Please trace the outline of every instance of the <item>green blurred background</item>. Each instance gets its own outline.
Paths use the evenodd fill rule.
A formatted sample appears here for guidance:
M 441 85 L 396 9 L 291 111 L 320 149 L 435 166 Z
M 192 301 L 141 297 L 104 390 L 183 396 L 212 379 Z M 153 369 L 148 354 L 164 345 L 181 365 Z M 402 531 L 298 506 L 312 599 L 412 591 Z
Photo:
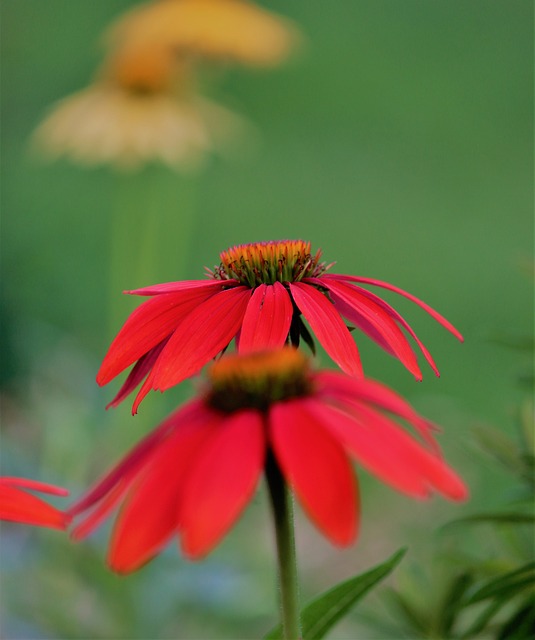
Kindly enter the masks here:
M 150 395 L 136 418 L 130 418 L 128 403 L 111 413 L 103 409 L 118 387 L 99 389 L 93 379 L 111 338 L 135 303 L 119 292 L 154 282 L 203 277 L 203 267 L 217 265 L 219 252 L 236 243 L 285 238 L 307 238 L 339 272 L 385 279 L 416 294 L 448 317 L 466 336 L 461 346 L 422 311 L 405 300 L 385 295 L 407 318 L 434 355 L 443 377 L 436 379 L 428 367 L 420 385 L 401 366 L 362 336 L 357 336 L 367 374 L 387 382 L 445 428 L 440 440 L 449 458 L 471 486 L 473 501 L 460 507 L 438 499 L 422 505 L 395 494 L 362 473 L 363 529 L 357 546 L 342 552 L 331 547 L 299 513 L 297 538 L 305 598 L 383 559 L 398 547 L 409 544 L 413 563 L 436 541 L 436 526 L 471 510 L 496 507 L 507 493 L 509 478 L 474 446 L 470 429 L 487 423 L 508 431 L 522 393 L 516 380 L 532 366 L 527 356 L 503 346 L 503 340 L 532 334 L 533 141 L 533 3 L 525 0 L 403 0 L 264 2 L 265 7 L 294 19 L 307 38 L 302 51 L 281 69 L 260 71 L 243 68 L 206 69 L 205 94 L 246 117 L 257 129 L 255 145 L 228 161 L 214 159 L 201 174 L 184 176 L 155 166 L 127 176 L 106 168 L 84 169 L 64 161 L 46 165 L 30 151 L 30 135 L 55 101 L 88 85 L 103 55 L 98 40 L 109 22 L 134 3 L 126 0 L 4 0 L 2 7 L 2 474 L 34 477 L 69 487 L 75 496 L 196 386 L 190 382 L 164 395 Z M 200 564 L 186 563 L 173 545 L 141 572 L 125 579 L 111 575 L 104 565 L 106 532 L 76 547 L 55 532 L 5 525 L 2 552 L 4 638 L 257 638 L 275 621 L 276 601 L 271 525 L 263 486 L 244 517 L 219 548 Z M 357 613 L 334 637 L 363 637 Z M 119 219 L 122 253 L 111 259 Z M 483 554 L 492 552 L 483 539 L 475 541 Z

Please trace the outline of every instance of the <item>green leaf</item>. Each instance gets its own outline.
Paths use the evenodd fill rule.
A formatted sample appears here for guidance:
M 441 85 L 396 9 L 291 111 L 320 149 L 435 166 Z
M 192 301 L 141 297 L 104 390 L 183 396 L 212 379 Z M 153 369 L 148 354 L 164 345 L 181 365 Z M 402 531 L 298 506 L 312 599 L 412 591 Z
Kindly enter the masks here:
M 444 527 L 458 524 L 473 523 L 511 524 L 535 524 L 535 515 L 526 513 L 516 512 L 497 512 L 495 513 L 486 513 L 476 514 L 451 521 L 447 523 Z
M 520 456 L 521 455 L 515 442 L 505 434 L 497 429 L 487 426 L 474 428 L 472 431 L 480 446 L 488 453 L 498 460 L 506 467 L 515 473 L 518 473 L 518 469 L 523 466 Z
M 519 419 L 522 437 L 525 449 L 535 455 L 535 431 L 534 426 L 535 421 L 534 402 L 532 398 L 530 398 L 524 402 L 520 408 Z
M 535 562 L 531 562 L 515 570 L 502 575 L 499 577 L 488 582 L 477 590 L 468 600 L 466 604 L 473 604 L 489 598 L 500 597 L 511 597 L 524 588 L 535 583 Z
M 508 601 L 507 597 L 506 599 L 501 599 L 493 600 L 478 616 L 466 631 L 462 635 L 460 640 L 467 640 L 475 637 L 484 630 L 489 622 L 496 614 Z
M 322 594 L 307 605 L 302 611 L 301 615 L 303 636 L 304 640 L 319 640 L 324 637 L 335 624 L 350 611 L 364 595 L 378 583 L 391 573 L 405 555 L 406 549 L 401 549 L 385 562 L 366 572 L 341 583 Z M 264 636 L 264 640 L 282 640 L 282 626 L 278 625 Z
M 403 623 L 419 638 L 427 638 L 430 625 L 430 621 L 425 612 L 419 610 L 404 596 L 393 590 L 388 590 L 386 594 L 389 602 L 395 607 L 396 617 L 403 617 Z
M 462 609 L 463 603 L 463 598 L 466 592 L 473 583 L 475 578 L 470 574 L 466 572 L 459 575 L 451 581 L 445 594 L 438 622 L 438 637 L 449 638 L 457 617 L 458 612 Z
M 534 337 L 525 335 L 515 335 L 503 333 L 498 333 L 491 337 L 491 341 L 495 344 L 509 348 L 527 352 L 532 352 L 535 347 Z
M 528 598 L 504 624 L 497 636 L 497 640 L 527 640 L 534 638 L 535 626 L 535 600 L 534 596 L 530 594 Z
M 502 575 L 498 578 L 488 582 L 477 590 L 463 605 L 468 606 L 486 599 L 491 599 L 490 603 L 477 617 L 466 631 L 460 636 L 463 640 L 475 637 L 486 629 L 492 618 L 524 588 L 533 584 L 534 580 L 533 570 L 535 563 L 531 562 L 513 571 Z M 532 636 L 517 635 L 517 629 L 523 630 L 533 620 L 527 616 L 527 604 L 533 602 L 534 595 L 530 593 L 527 600 L 518 608 L 503 625 L 505 626 L 497 637 L 503 640 L 511 638 L 527 638 Z

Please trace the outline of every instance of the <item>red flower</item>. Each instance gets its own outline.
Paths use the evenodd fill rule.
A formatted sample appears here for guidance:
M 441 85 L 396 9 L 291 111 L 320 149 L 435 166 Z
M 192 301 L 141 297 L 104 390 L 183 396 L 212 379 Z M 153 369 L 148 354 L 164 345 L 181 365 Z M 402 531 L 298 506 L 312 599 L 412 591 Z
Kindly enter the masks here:
M 97 382 L 103 386 L 132 364 L 136 363 L 119 392 L 109 406 L 118 405 L 145 379 L 133 406 L 133 413 L 150 389 L 164 391 L 196 373 L 209 361 L 227 348 L 234 337 L 240 352 L 277 348 L 289 342 L 298 347 L 301 338 L 313 348 L 313 340 L 302 319 L 302 315 L 325 350 L 342 370 L 351 375 L 362 376 L 362 370 L 358 350 L 341 316 L 363 331 L 389 353 L 399 359 L 419 381 L 422 377 L 415 354 L 403 330 L 412 337 L 437 375 L 438 370 L 430 354 L 403 317 L 386 302 L 360 285 L 378 286 L 401 294 L 420 306 L 461 341 L 463 337 L 448 321 L 421 300 L 388 283 L 368 278 L 326 273 L 331 266 L 320 261 L 321 251 L 311 255 L 310 243 L 299 241 L 280 241 L 237 246 L 221 253 L 221 265 L 208 272 L 212 280 L 174 282 L 138 289 L 127 293 L 152 297 L 132 313 L 112 343 L 97 375 Z
M 413 410 L 403 399 L 380 383 L 328 371 L 312 373 L 303 354 L 292 347 L 270 352 L 225 356 L 209 369 L 209 384 L 203 395 L 177 410 L 131 450 L 129 454 L 68 511 L 74 516 L 84 515 L 73 532 L 75 540 L 85 537 L 121 502 L 111 539 L 108 561 L 114 570 L 124 573 L 134 571 L 160 551 L 173 535 L 180 534 L 183 552 L 192 559 L 202 557 L 219 542 L 251 498 L 268 457 L 277 464 L 313 522 L 334 544 L 347 545 L 355 539 L 358 526 L 358 488 L 349 457 L 396 489 L 415 498 L 427 498 L 433 490 L 455 501 L 465 498 L 468 492 L 459 477 L 443 462 L 432 434 L 433 426 Z M 417 431 L 421 440 L 405 432 L 393 418 L 405 420 Z
M 26 492 L 25 489 L 61 496 L 68 496 L 68 491 L 64 489 L 48 484 L 22 478 L 0 477 L 0 519 L 38 526 L 42 526 L 60 529 L 65 529 L 70 520 L 69 516 L 38 498 Z

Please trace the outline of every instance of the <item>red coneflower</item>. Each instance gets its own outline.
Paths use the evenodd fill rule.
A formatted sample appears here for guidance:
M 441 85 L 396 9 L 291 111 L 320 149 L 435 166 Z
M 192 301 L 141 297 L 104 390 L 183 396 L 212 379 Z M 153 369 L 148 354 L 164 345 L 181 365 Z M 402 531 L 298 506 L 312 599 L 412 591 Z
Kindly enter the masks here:
M 68 496 L 68 490 L 48 484 L 23 478 L 7 477 L 0 477 L 0 520 L 6 520 L 26 524 L 61 529 L 65 529 L 71 519 L 66 514 L 26 491 L 30 490 L 60 496 Z
M 81 499 L 67 511 L 73 516 L 84 515 L 72 534 L 77 540 L 88 535 L 121 501 L 122 505 L 114 526 L 109 553 L 109 565 L 120 573 L 132 572 L 158 553 L 174 534 L 180 534 L 183 552 L 193 560 L 208 553 L 228 531 L 252 496 L 262 471 L 276 468 L 282 474 L 317 527 L 336 545 L 349 545 L 356 537 L 358 525 L 358 491 L 350 457 L 397 490 L 416 498 L 426 498 L 434 490 L 455 501 L 465 498 L 468 492 L 460 478 L 443 462 L 432 434 L 433 426 L 418 414 L 399 396 L 380 383 L 329 371 L 312 372 L 302 352 L 290 347 L 268 352 L 229 355 L 217 361 L 209 370 L 209 383 L 203 394 L 176 411 L 140 443 Z M 394 419 L 403 419 L 419 433 L 421 440 L 406 433 Z
M 207 272 L 211 279 L 166 283 L 126 292 L 132 294 L 152 297 L 132 313 L 112 343 L 97 375 L 97 382 L 103 386 L 132 364 L 136 363 L 126 381 L 110 405 L 116 406 L 145 379 L 133 406 L 133 413 L 150 389 L 164 391 L 196 373 L 209 361 L 227 348 L 234 337 L 240 352 L 277 348 L 288 342 L 298 346 L 300 339 L 313 346 L 312 338 L 301 316 L 305 319 L 324 349 L 343 371 L 351 375 L 363 375 L 358 350 L 342 317 L 363 331 L 389 353 L 398 358 L 419 381 L 422 377 L 415 354 L 403 330 L 412 337 L 437 375 L 438 370 L 429 352 L 403 317 L 384 300 L 360 285 L 369 285 L 391 290 L 415 302 L 461 341 L 463 337 L 447 320 L 418 298 L 388 283 L 370 278 L 327 273 L 332 265 L 320 261 L 321 250 L 312 255 L 310 243 L 298 240 L 256 243 L 236 246 L 220 254 L 220 265 Z

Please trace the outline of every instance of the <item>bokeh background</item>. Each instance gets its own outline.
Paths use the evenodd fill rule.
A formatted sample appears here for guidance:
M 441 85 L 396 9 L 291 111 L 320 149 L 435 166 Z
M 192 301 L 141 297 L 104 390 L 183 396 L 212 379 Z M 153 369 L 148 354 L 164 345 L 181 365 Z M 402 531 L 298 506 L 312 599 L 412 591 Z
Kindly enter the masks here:
M 361 336 L 357 336 L 366 372 L 392 386 L 444 428 L 440 440 L 448 458 L 470 484 L 473 500 L 461 506 L 436 499 L 428 504 L 410 501 L 362 474 L 362 533 L 357 545 L 343 552 L 331 547 L 299 512 L 297 538 L 304 599 L 384 559 L 402 545 L 410 548 L 400 572 L 428 573 L 437 547 L 466 545 L 484 556 L 493 553 L 491 538 L 457 531 L 446 539 L 439 525 L 476 510 L 497 508 L 507 497 L 512 478 L 476 447 L 472 429 L 488 425 L 512 433 L 516 410 L 525 392 L 517 381 L 531 369 L 529 355 L 504 343 L 521 341 L 532 333 L 533 77 L 533 4 L 526 0 L 474 0 L 462 3 L 447 0 L 265 1 L 263 6 L 294 19 L 306 37 L 301 52 L 282 68 L 261 71 L 229 66 L 206 69 L 205 94 L 243 115 L 255 127 L 254 142 L 228 160 L 213 159 L 201 173 L 184 175 L 157 166 L 124 176 L 108 168 L 84 169 L 64 161 L 46 165 L 30 148 L 31 133 L 56 101 L 88 84 L 103 55 L 98 39 L 109 22 L 134 3 L 130 0 L 4 0 L 2 7 L 2 368 L 2 475 L 24 475 L 69 487 L 75 496 L 195 388 L 195 382 L 147 398 L 138 416 L 131 418 L 128 403 L 109 413 L 103 409 L 118 387 L 99 389 L 93 379 L 112 335 L 135 304 L 120 291 L 155 282 L 203 277 L 203 267 L 217 265 L 219 252 L 236 243 L 285 238 L 308 238 L 340 272 L 385 279 L 416 294 L 448 317 L 466 336 L 462 346 L 410 302 L 388 295 L 432 351 L 443 376 L 439 379 L 426 367 L 423 383 L 416 383 L 403 367 Z M 194 565 L 181 558 L 175 544 L 139 573 L 123 579 L 109 573 L 104 562 L 107 530 L 76 546 L 56 532 L 4 525 L 2 541 L 2 638 L 257 638 L 275 622 L 276 602 L 272 532 L 263 485 L 239 524 L 207 559 Z M 371 596 L 332 637 L 384 637 L 362 622 L 372 610 L 382 612 L 380 595 Z M 111 257 L 118 232 L 122 238 L 122 255 Z

